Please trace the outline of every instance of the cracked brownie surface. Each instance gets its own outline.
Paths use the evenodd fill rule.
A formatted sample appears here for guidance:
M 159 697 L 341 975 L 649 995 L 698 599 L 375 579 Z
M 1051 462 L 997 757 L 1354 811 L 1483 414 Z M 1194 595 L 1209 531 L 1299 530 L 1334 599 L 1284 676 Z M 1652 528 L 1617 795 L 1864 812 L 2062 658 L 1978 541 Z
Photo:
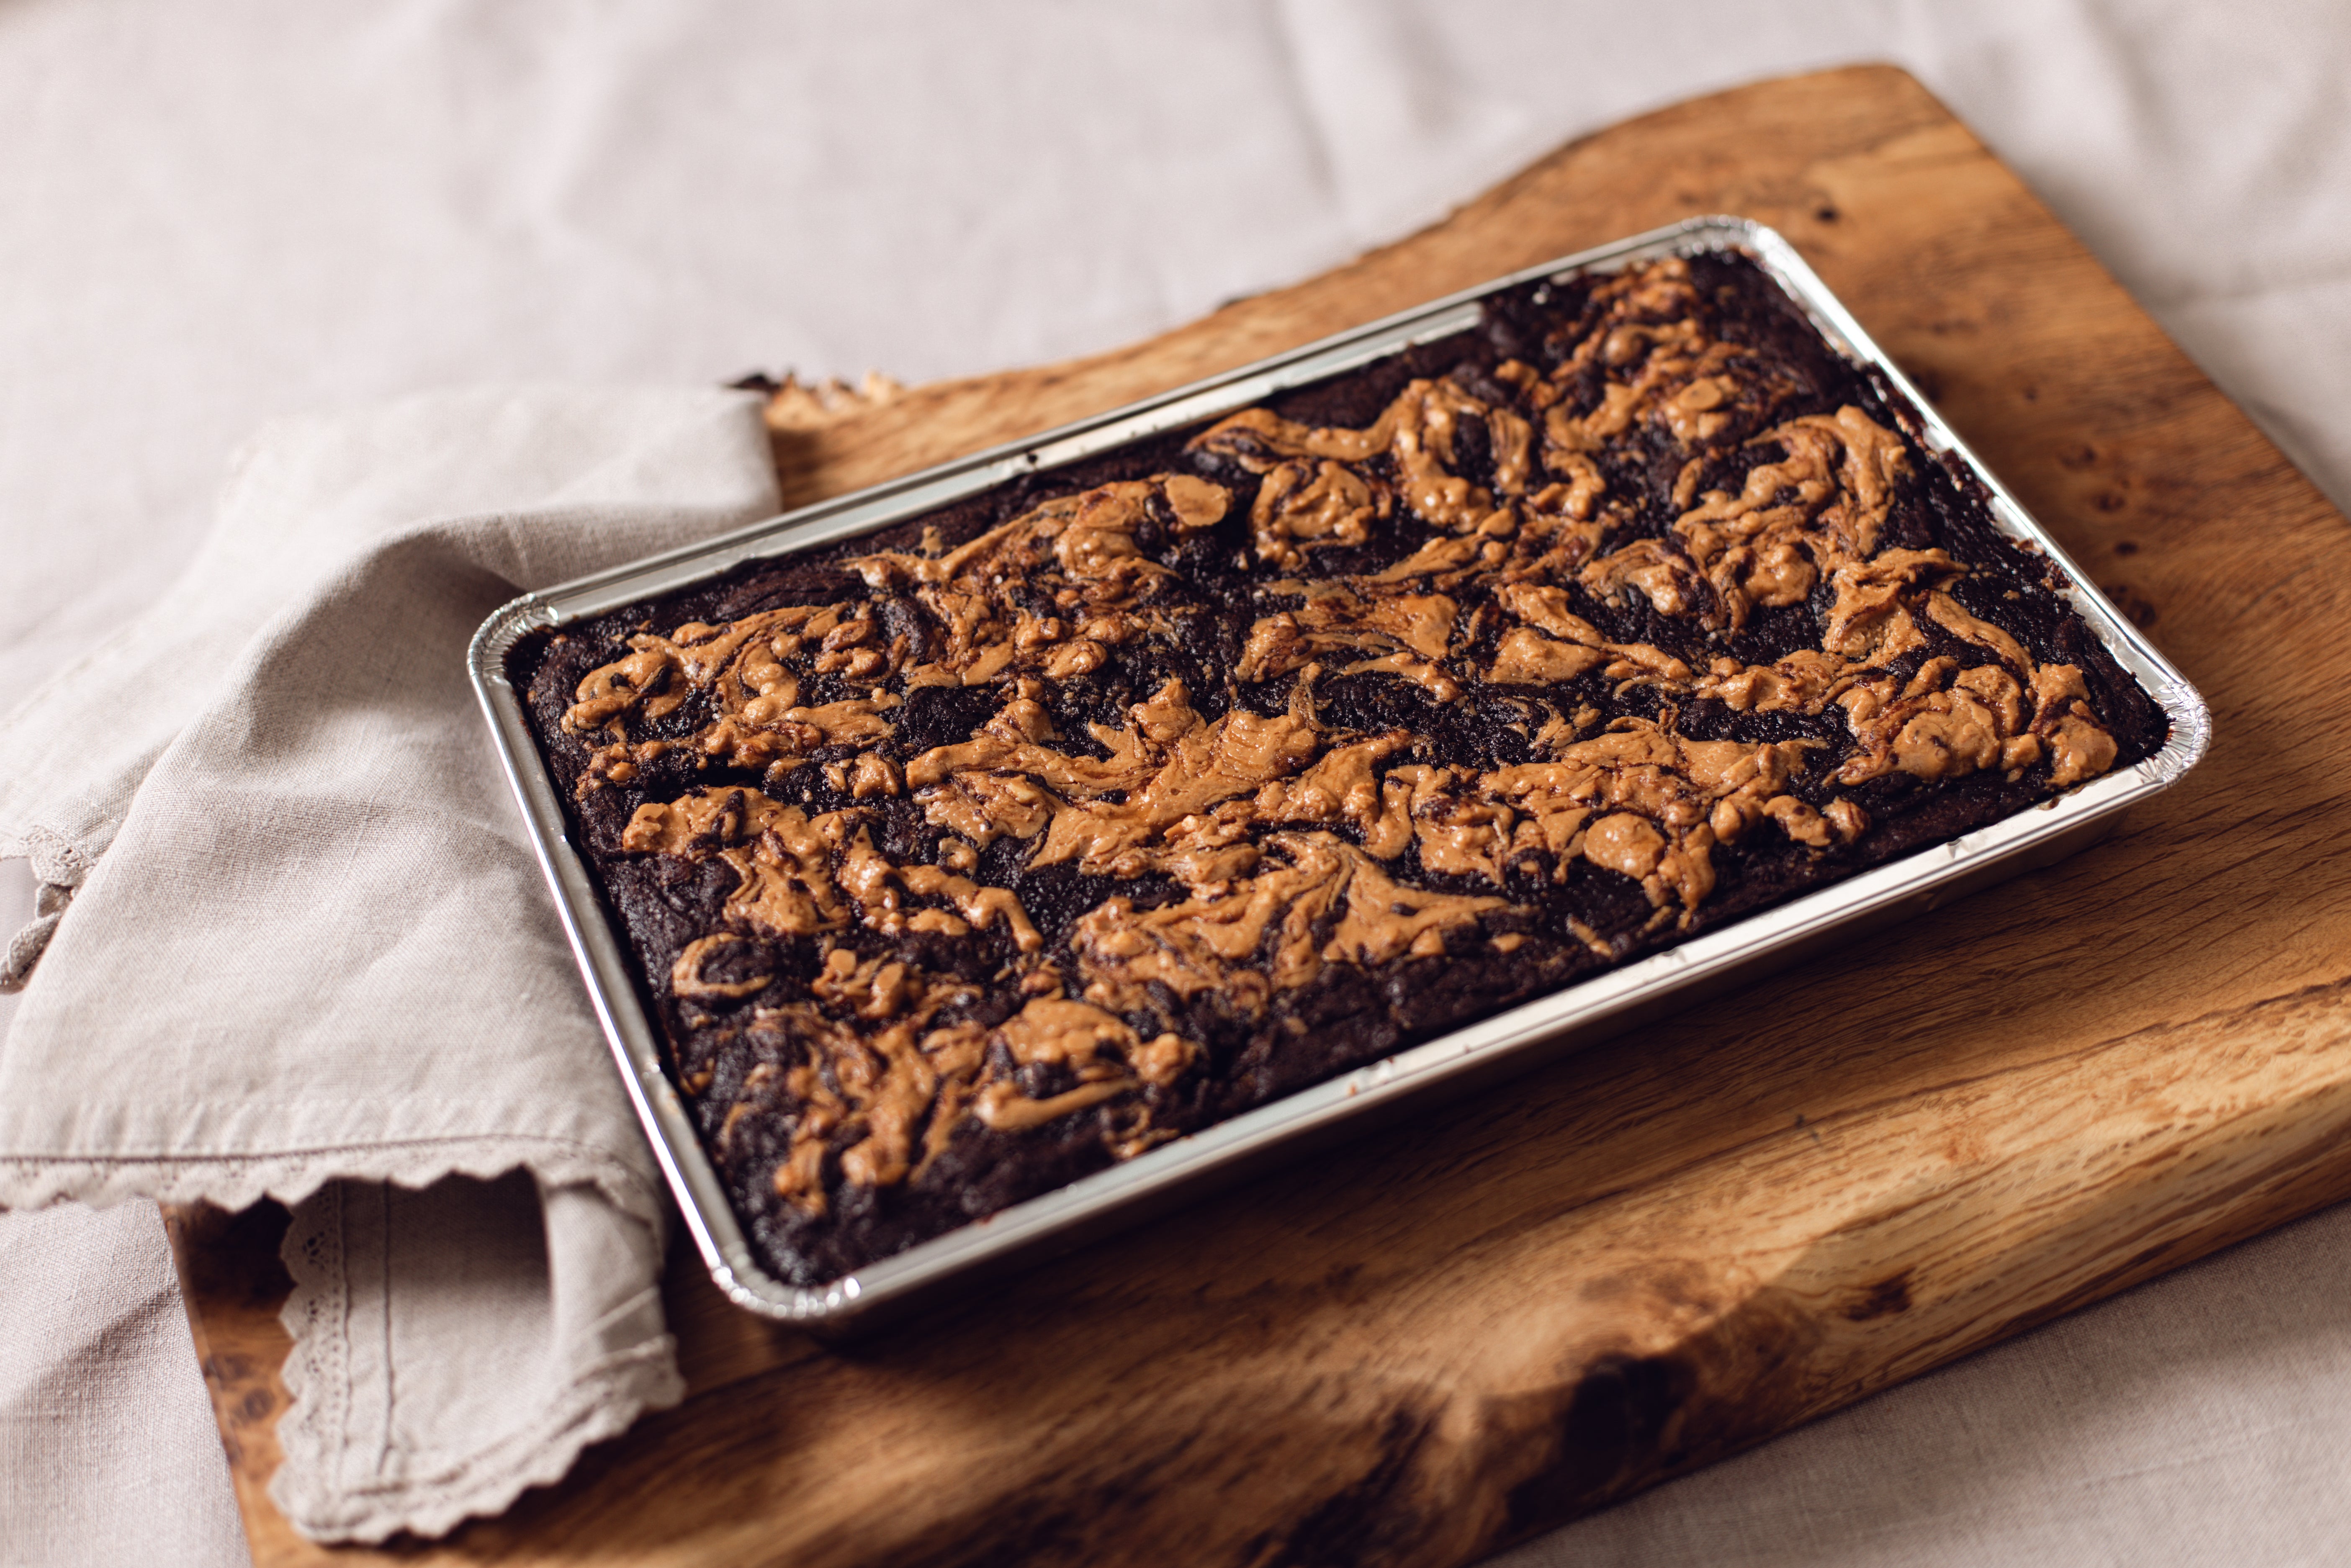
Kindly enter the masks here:
M 2158 748 L 2166 721 L 2061 598 L 2053 568 L 1996 531 L 1980 489 L 1927 455 L 1866 375 L 1834 354 L 1751 259 L 1731 253 L 1523 287 L 1489 300 L 1480 327 L 1196 428 L 1014 483 L 861 541 L 739 569 L 724 580 L 525 643 L 509 665 L 715 1161 L 773 1272 L 812 1285 L 1226 1117 L 1909 850 L 1950 838 Z

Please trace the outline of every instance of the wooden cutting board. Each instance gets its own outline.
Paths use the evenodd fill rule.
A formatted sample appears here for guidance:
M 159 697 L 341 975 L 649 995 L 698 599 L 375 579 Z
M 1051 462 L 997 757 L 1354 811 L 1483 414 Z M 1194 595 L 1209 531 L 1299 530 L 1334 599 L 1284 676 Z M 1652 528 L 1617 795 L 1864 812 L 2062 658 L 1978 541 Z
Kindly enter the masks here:
M 1696 213 L 1749 214 L 1779 226 L 2064 543 L 2197 681 L 2215 711 L 2217 745 L 2191 779 L 2094 851 L 1604 1047 L 1064 1260 L 841 1354 L 733 1311 L 682 1256 L 667 1286 L 692 1393 L 497 1519 L 396 1553 L 402 1563 L 1458 1564 L 2351 1193 L 2351 814 L 2342 810 L 2351 672 L 2346 521 L 2192 365 L 2012 173 L 1904 73 L 1865 67 L 1761 84 L 1669 109 L 1567 146 L 1428 231 L 1300 287 L 1245 300 L 1154 341 L 1076 363 L 941 384 L 787 423 L 777 442 L 790 499 L 805 502 L 1138 397 L 1533 263 Z M 272 1216 L 176 1215 L 193 1315 L 259 1563 L 373 1561 L 301 1542 L 267 1503 L 284 1351 Z

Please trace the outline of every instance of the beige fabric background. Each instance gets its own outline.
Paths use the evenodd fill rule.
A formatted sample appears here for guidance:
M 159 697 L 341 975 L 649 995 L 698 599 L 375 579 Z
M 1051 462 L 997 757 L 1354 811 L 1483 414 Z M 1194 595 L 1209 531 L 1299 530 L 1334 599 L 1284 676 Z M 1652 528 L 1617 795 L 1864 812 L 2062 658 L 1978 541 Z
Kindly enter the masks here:
M 0 653 L 7 701 L 154 598 L 196 548 L 228 453 L 267 416 L 350 406 L 431 386 L 517 378 L 705 385 L 753 368 L 919 379 L 1106 348 L 1392 239 L 1565 138 L 1641 109 L 1759 75 L 1868 57 L 1908 65 L 2021 170 L 2194 354 L 2340 500 L 2351 481 L 2351 16 L 2335 4 L 1681 4 L 1350 3 L 859 6 L 394 0 L 372 8 L 18 0 L 0 12 Z M 2351 1555 L 2345 1454 L 2351 1454 L 2351 1216 L 2337 1211 L 2139 1291 L 1521 1550 L 1513 1563 L 2302 1563 Z M 0 1563 L 235 1563 L 243 1553 L 152 1209 L 0 1215 Z M 0 866 L 0 928 L 30 915 L 29 880 Z
M 0 1207 L 200 1200 L 240 1209 L 266 1195 L 289 1205 L 287 1411 L 270 1495 L 295 1528 L 323 1541 L 440 1533 L 567 1472 L 580 1449 L 683 1396 L 658 1293 L 666 1193 L 607 1057 L 465 675 L 465 651 L 485 617 L 517 594 L 774 516 L 779 497 L 758 394 L 730 390 L 514 386 L 417 394 L 350 413 L 277 419 L 237 455 L 214 532 L 162 601 L 0 719 L 0 855 L 20 845 L 61 915 L 10 943 L 16 972 L 37 964 L 0 1044 Z

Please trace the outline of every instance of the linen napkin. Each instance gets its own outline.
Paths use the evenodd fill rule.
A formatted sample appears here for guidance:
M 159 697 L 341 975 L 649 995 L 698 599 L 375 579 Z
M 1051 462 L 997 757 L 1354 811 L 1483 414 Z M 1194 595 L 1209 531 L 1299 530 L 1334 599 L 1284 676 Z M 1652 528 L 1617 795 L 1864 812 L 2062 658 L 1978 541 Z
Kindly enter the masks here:
M 318 1539 L 376 1541 L 402 1530 L 434 1535 L 564 1473 L 582 1448 L 682 1394 L 656 1290 L 665 1211 L 659 1178 L 605 1052 L 465 674 L 467 641 L 486 613 L 517 592 L 756 520 L 778 508 L 771 457 L 756 396 L 718 392 L 528 388 L 447 393 L 270 426 L 235 464 L 214 534 L 164 600 L 0 720 L 0 856 L 28 856 L 43 886 L 39 917 L 10 944 L 4 979 L 26 988 L 0 1055 L 0 1207 L 144 1197 L 242 1207 L 267 1195 L 291 1205 L 288 1408 L 273 1498 L 295 1526 Z

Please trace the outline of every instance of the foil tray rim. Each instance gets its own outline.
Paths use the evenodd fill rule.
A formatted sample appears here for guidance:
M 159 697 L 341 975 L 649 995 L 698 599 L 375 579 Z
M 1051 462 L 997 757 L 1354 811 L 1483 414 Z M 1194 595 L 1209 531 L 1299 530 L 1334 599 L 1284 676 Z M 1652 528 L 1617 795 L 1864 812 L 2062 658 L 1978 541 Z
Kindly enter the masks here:
M 1843 926 L 1906 914 L 2069 852 L 2125 810 L 2176 784 L 2210 747 L 2210 713 L 2196 689 L 2109 601 L 1954 431 L 1778 232 L 1749 217 L 1696 217 L 1527 268 L 1153 398 L 682 547 L 518 597 L 487 617 L 468 650 L 469 674 L 591 1002 L 641 1125 L 714 1281 L 735 1303 L 763 1316 L 818 1328 L 843 1326 L 884 1306 L 910 1304 L 965 1274 L 1099 1228 L 1124 1210 L 1275 1155 L 1286 1145 L 1387 1112 L 1468 1073 L 1523 1070 L 1713 981 L 1744 973 Z M 504 664 L 521 638 L 711 580 L 748 560 L 786 556 L 883 528 L 999 484 L 1214 416 L 1475 325 L 1485 297 L 1536 280 L 1735 247 L 1751 252 L 1834 348 L 1908 402 L 1909 433 L 1931 453 L 1986 488 L 1997 526 L 2053 560 L 2088 627 L 2167 713 L 2171 735 L 2156 755 L 1938 845 L 1930 846 L 1265 1104 L 814 1288 L 788 1284 L 761 1267 L 664 1065 L 662 1045 L 640 1002 L 627 955 L 580 857 Z

